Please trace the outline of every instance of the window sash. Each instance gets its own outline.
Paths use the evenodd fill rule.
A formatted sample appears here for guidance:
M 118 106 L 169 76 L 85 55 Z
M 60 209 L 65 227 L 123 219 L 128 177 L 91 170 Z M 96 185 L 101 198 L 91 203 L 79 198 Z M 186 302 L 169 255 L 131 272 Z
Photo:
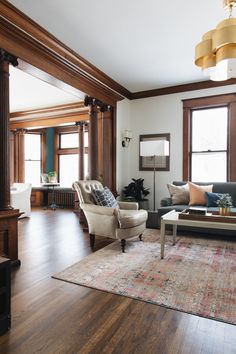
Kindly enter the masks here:
M 39 150 L 36 155 L 40 156 L 38 157 L 40 158 L 28 158 L 28 154 L 26 150 L 24 156 L 24 166 L 25 164 L 24 173 L 24 180 L 26 183 L 30 183 L 34 186 L 38 186 L 40 185 L 42 169 L 42 133 L 36 132 L 29 132 L 25 134 L 25 139 L 27 135 L 30 135 L 31 137 L 36 136 L 38 141 L 38 137 L 39 139 Z M 36 170 L 35 169 L 36 174 L 31 170 L 31 166 L 35 166 Z

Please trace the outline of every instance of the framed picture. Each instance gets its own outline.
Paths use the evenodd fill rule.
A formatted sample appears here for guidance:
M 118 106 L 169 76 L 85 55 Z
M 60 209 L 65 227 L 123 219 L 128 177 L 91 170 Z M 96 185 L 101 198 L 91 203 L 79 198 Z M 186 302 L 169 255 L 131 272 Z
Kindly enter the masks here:
M 139 156 L 139 170 L 142 171 L 153 171 L 154 167 L 154 157 L 152 156 L 140 156 L 140 153 Z M 169 171 L 170 167 L 170 156 L 156 156 L 155 166 L 157 171 Z M 170 143 L 170 134 L 168 133 L 165 133 L 161 134 L 156 134 L 140 135 L 140 137 L 139 141 L 148 141 L 165 140 L 169 141 L 169 145 Z M 139 143 L 139 147 L 140 149 L 140 145 Z

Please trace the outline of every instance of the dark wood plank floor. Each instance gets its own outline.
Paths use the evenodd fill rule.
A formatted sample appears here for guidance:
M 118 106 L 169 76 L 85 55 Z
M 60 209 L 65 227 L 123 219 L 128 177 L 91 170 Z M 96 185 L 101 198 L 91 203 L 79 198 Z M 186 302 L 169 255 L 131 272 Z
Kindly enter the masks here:
M 100 353 L 112 353 L 173 354 L 188 353 L 227 354 L 236 353 L 236 326 L 214 321 L 115 295 L 98 291 L 52 279 L 51 275 L 78 261 L 90 253 L 89 240 L 88 235 L 83 233 L 76 216 L 72 211 L 64 210 L 48 211 L 37 209 L 30 218 L 19 221 L 19 255 L 23 266 L 12 271 L 12 329 L 6 334 L 0 337 L 0 353 L 32 354 L 37 353 L 49 354 Z M 96 244 L 96 249 L 103 247 L 112 241 L 101 238 Z

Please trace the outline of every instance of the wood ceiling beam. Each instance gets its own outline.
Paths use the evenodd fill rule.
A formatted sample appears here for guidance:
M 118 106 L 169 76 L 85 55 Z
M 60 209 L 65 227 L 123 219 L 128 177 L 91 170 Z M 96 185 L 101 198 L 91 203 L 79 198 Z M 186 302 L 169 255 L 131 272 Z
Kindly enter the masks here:
M 72 124 L 79 121 L 89 121 L 89 108 L 84 106 L 83 101 L 78 103 L 67 104 L 45 108 L 17 112 L 10 113 L 10 129 L 13 130 L 21 128 L 54 127 L 70 123 Z
M 130 98 L 131 93 L 76 53 L 57 39 L 47 31 L 7 1 L 0 1 L 0 41 L 1 47 L 16 56 L 59 80 L 80 90 L 87 94 L 102 100 L 103 102 L 114 106 L 117 101 L 125 97 Z

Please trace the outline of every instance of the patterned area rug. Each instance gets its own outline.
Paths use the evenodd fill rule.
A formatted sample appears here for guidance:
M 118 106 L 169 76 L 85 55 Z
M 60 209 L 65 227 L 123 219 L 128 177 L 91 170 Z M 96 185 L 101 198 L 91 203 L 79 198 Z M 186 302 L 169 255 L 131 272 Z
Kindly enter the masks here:
M 81 285 L 125 296 L 193 314 L 226 322 L 236 324 L 236 242 L 200 238 L 196 237 L 178 237 L 176 246 L 171 246 L 171 237 L 167 238 L 164 260 L 160 260 L 160 237 L 157 230 L 149 230 L 145 233 L 143 242 L 136 240 L 127 242 L 126 253 L 122 254 L 120 245 L 117 241 L 94 253 L 54 276 L 54 278 Z

